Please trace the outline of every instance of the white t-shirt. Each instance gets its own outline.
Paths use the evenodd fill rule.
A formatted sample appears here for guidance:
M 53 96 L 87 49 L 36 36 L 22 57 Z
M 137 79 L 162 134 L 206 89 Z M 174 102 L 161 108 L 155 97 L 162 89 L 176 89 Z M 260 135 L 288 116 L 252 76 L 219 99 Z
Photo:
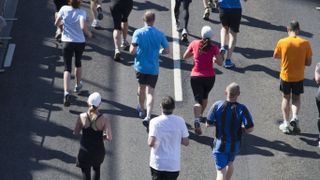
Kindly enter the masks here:
M 181 139 L 190 136 L 186 126 L 184 119 L 178 116 L 174 115 L 161 115 L 155 118 L 150 121 L 149 130 L 149 136 L 152 136 L 156 138 L 155 146 L 151 148 L 150 157 L 150 167 L 159 171 L 167 171 L 171 172 L 180 171 L 181 142 Z
M 86 19 L 86 12 L 83 10 L 78 8 L 76 9 L 70 6 L 65 5 L 61 8 L 58 13 L 58 16 L 62 18 L 63 28 L 63 30 L 61 40 L 63 42 L 78 42 L 80 43 L 85 42 L 85 39 L 83 31 L 80 26 L 80 22 L 81 20 L 85 21 Z

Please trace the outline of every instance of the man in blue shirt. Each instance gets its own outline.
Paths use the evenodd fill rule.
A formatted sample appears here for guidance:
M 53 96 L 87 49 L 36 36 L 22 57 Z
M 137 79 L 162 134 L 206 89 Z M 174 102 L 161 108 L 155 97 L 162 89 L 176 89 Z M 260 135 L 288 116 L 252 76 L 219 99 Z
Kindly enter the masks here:
M 139 103 L 137 108 L 140 118 L 144 118 L 143 125 L 148 128 L 149 122 L 151 118 L 151 112 L 153 107 L 154 97 L 154 90 L 158 78 L 159 70 L 159 54 L 169 54 L 169 45 L 164 34 L 153 26 L 155 21 L 155 16 L 154 12 L 150 11 L 146 11 L 143 19 L 145 23 L 145 26 L 136 30 L 132 37 L 132 43 L 130 47 L 130 53 L 135 55 L 134 66 L 136 73 L 136 77 L 139 83 L 138 90 L 138 103 Z M 146 102 L 146 108 L 144 107 Z
M 231 68 L 235 66 L 231 59 L 232 54 L 234 50 L 236 44 L 237 34 L 239 32 L 240 22 L 241 22 L 242 10 L 240 0 L 219 0 L 219 13 L 220 19 L 222 26 L 220 36 L 221 34 L 221 47 L 220 51 L 223 56 L 227 50 L 227 54 L 226 59 L 224 62 L 224 67 L 227 68 Z M 228 41 L 228 46 L 226 47 L 225 45 Z M 246 1 L 248 0 L 243 0 Z
M 226 101 L 219 101 L 215 102 L 208 113 L 207 119 L 207 126 L 212 126 L 212 125 L 216 127 L 216 137 L 212 154 L 216 167 L 217 171 L 217 175 L 216 180 L 230 180 L 233 172 L 233 162 L 236 156 L 240 149 L 240 144 L 242 132 L 249 133 L 253 131 L 254 124 L 253 123 L 252 117 L 246 106 L 237 102 L 237 99 L 240 94 L 240 89 L 239 85 L 233 82 L 227 86 L 225 91 L 226 97 Z

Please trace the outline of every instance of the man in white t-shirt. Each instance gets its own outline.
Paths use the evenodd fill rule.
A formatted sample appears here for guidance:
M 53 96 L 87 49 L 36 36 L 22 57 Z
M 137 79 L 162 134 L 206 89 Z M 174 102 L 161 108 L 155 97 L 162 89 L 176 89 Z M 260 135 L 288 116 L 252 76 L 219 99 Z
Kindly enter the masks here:
M 162 113 L 159 117 L 154 118 L 150 121 L 149 130 L 148 144 L 151 148 L 150 157 L 150 166 L 151 170 L 152 180 L 176 180 L 179 175 L 180 167 L 181 145 L 189 146 L 189 134 L 185 122 L 183 118 L 172 114 L 175 107 L 175 103 L 173 98 L 169 96 L 163 98 L 161 104 Z

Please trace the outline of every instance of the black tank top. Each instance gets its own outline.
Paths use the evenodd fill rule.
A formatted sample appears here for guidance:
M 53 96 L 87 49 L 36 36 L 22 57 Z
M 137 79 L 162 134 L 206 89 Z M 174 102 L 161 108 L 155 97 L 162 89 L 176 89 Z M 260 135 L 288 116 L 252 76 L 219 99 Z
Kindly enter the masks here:
M 91 120 L 89 115 L 87 113 L 87 119 L 90 123 L 89 127 L 85 128 L 82 128 L 82 134 L 80 142 L 81 148 L 86 151 L 91 152 L 95 152 L 104 151 L 103 132 L 104 131 L 98 130 L 94 130 L 98 128 L 92 126 L 95 126 L 96 121 L 100 118 L 102 114 L 99 114 L 95 120 Z

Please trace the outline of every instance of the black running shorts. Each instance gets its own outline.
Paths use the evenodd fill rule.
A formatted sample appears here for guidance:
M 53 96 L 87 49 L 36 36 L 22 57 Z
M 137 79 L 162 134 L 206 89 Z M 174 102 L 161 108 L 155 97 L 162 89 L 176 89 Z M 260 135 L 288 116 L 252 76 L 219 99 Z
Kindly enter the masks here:
M 149 86 L 153 88 L 155 88 L 157 82 L 158 76 L 159 75 L 154 75 L 139 73 L 141 72 L 136 72 L 136 76 L 137 80 L 140 85 L 145 85 Z
M 63 47 L 62 52 L 63 50 L 63 56 L 65 68 L 64 70 L 70 72 L 71 72 L 72 68 L 72 62 L 73 54 L 75 57 L 75 67 L 80 68 L 81 66 L 81 61 L 82 57 L 85 47 L 85 43 L 66 42 L 65 42 L 63 42 Z
M 120 1 L 110 6 L 110 10 L 113 18 L 114 25 L 114 29 L 121 30 L 121 22 L 128 22 L 128 17 L 133 7 L 133 1 L 131 0 L 128 0 L 124 1 Z
M 299 95 L 304 93 L 303 79 L 302 81 L 294 82 L 288 82 L 281 80 L 280 81 L 280 91 L 284 93 L 282 94 L 288 95 L 292 93 L 292 94 Z
M 220 20 L 222 24 L 222 26 L 227 27 L 229 27 L 233 32 L 237 33 L 239 32 L 240 22 L 241 22 L 242 10 L 241 8 L 220 8 L 219 11 Z
M 194 96 L 195 101 L 200 104 L 202 104 L 202 102 L 204 99 L 208 99 L 209 92 L 210 92 L 214 85 L 215 81 L 215 76 L 211 77 L 207 77 L 191 76 L 191 78 L 190 80 L 192 89 Z

